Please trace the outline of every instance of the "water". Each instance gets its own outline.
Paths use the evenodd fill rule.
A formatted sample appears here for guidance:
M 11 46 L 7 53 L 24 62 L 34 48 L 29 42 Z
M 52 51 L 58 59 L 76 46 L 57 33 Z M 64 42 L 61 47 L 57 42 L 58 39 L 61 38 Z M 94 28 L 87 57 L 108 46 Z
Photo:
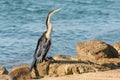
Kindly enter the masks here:
M 0 0 L 0 66 L 4 66 L 8 69 L 16 65 L 29 64 L 30 64 L 33 58 L 33 55 L 39 36 L 46 30 L 45 23 L 46 16 L 50 10 L 55 9 L 62 8 L 61 11 L 53 15 L 51 21 L 53 25 L 52 41 L 53 43 L 49 55 L 53 56 L 56 54 L 60 54 L 72 56 L 75 55 L 76 51 L 75 46 L 77 42 L 81 42 L 89 40 L 95 40 L 93 39 L 99 40 L 106 41 L 104 42 L 110 43 L 119 42 L 120 40 L 120 35 L 119 37 L 120 31 L 120 8 L 119 3 L 120 5 L 120 0 L 43 0 Z

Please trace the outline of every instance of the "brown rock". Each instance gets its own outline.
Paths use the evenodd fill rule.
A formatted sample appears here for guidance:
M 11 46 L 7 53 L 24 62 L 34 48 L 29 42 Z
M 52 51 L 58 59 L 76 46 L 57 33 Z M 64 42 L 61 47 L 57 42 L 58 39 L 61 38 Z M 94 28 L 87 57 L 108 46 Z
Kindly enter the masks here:
M 13 68 L 9 73 L 9 74 L 13 80 L 27 80 L 31 78 L 30 72 L 29 69 L 29 65 L 25 65 L 21 66 L 17 66 L 13 67 Z
M 67 56 L 61 55 L 55 55 L 54 58 L 56 60 L 70 60 L 72 58 Z
M 8 72 L 6 68 L 4 67 L 0 67 L 0 75 L 7 74 L 8 74 Z
M 106 67 L 101 66 L 93 63 L 92 64 L 90 63 L 89 65 L 89 62 L 86 62 L 74 60 L 69 60 L 69 57 L 67 61 L 67 58 L 66 60 L 58 60 L 60 59 L 53 61 L 49 61 L 41 63 L 38 63 L 36 68 L 33 69 L 31 73 L 32 78 L 36 79 L 37 78 L 47 77 L 56 76 L 61 76 L 73 74 L 78 74 L 90 72 L 101 71 L 101 70 L 104 71 L 109 69 Z M 59 58 L 61 59 L 61 57 Z
M 101 72 L 97 72 L 93 73 L 92 71 L 92 73 L 78 74 L 73 75 L 69 75 L 58 77 L 54 77 L 39 79 L 40 80 L 120 80 L 120 69 L 117 69 L 108 71 Z
M 104 42 L 96 40 L 92 40 L 85 42 L 81 43 L 77 43 L 76 48 L 77 52 L 76 57 L 77 55 L 77 58 L 84 60 L 94 60 L 102 58 L 118 58 L 118 51 L 117 53 L 116 49 L 114 49 L 111 45 L 107 44 Z
M 50 63 L 48 75 L 51 76 L 63 76 L 73 74 L 78 74 L 90 72 L 96 72 L 94 71 L 104 70 L 102 71 L 107 70 L 109 69 L 102 66 L 94 64 L 88 64 L 88 62 L 77 61 L 65 60 L 67 61 L 63 60 L 60 60 L 56 61 L 58 60 L 55 61 Z
M 67 56 L 63 55 L 55 55 L 54 58 L 56 60 L 79 60 L 75 57 Z
M 107 59 L 109 58 L 102 58 L 104 59 L 95 60 L 94 63 L 96 63 L 106 67 L 109 67 L 111 69 L 116 69 L 120 68 L 120 58 L 113 58 Z
M 12 78 L 8 75 L 0 75 L 0 80 L 12 80 Z
M 31 73 L 29 70 L 29 65 L 17 66 L 13 67 L 11 71 L 10 71 L 8 75 L 14 80 L 25 80 L 40 78 L 44 77 L 57 76 L 61 76 L 73 74 L 78 74 L 92 72 L 101 71 L 105 71 L 111 69 L 109 68 L 105 66 L 106 67 L 96 64 L 95 64 L 89 61 L 85 61 L 75 60 L 77 59 L 73 60 L 72 59 L 74 58 L 70 57 L 69 57 L 61 55 L 60 57 L 59 55 L 59 58 L 57 57 L 58 60 L 53 61 L 49 61 L 45 62 L 45 61 L 41 63 L 37 63 L 36 68 L 33 68 Z M 64 58 L 63 61 L 61 58 Z
M 118 52 L 120 56 L 120 42 L 118 42 L 111 45 L 118 51 Z
M 36 78 L 45 77 L 43 76 L 48 75 L 49 63 L 50 62 L 45 62 L 41 63 L 38 63 L 36 68 L 32 69 L 31 76 L 32 78 Z

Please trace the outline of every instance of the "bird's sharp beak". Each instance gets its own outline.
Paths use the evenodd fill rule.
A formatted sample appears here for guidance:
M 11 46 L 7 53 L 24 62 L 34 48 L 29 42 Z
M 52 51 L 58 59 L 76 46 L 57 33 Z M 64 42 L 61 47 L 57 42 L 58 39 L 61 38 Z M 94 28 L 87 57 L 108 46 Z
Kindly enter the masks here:
M 54 12 L 56 13 L 57 12 L 61 10 L 62 9 L 56 9 Z

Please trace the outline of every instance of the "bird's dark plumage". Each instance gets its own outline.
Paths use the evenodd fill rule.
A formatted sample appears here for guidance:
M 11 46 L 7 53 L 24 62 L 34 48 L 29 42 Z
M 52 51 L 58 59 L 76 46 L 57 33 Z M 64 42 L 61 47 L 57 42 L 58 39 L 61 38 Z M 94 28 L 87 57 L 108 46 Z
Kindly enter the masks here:
M 45 60 L 50 59 L 46 57 L 47 54 L 50 48 L 51 44 L 51 39 L 50 39 L 52 31 L 52 26 L 50 22 L 50 19 L 51 15 L 59 11 L 61 9 L 56 9 L 58 10 L 53 10 L 49 12 L 46 20 L 47 31 L 45 31 L 39 39 L 37 44 L 36 49 L 34 54 L 34 58 L 32 63 L 30 67 L 30 72 L 34 66 L 35 67 L 37 62 L 41 62 L 40 63 L 44 61 L 42 60 Z
M 51 40 L 46 38 L 45 33 L 46 33 L 45 31 L 38 41 L 34 55 L 34 59 L 30 67 L 30 72 L 34 66 L 35 66 L 37 62 L 43 62 L 41 61 L 45 60 L 48 50 L 49 51 L 51 44 Z

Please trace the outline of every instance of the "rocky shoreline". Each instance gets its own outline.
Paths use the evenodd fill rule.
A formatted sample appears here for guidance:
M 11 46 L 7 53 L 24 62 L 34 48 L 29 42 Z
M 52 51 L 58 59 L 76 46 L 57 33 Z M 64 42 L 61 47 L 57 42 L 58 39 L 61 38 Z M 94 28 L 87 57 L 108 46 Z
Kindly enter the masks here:
M 71 56 L 58 55 L 54 56 L 55 61 L 47 61 L 42 63 L 38 63 L 35 69 L 33 69 L 31 73 L 29 70 L 29 64 L 19 66 L 15 66 L 8 72 L 5 67 L 0 67 L 0 80 L 24 80 L 39 79 L 43 79 L 47 77 L 49 79 L 51 77 L 58 77 L 70 75 L 74 75 L 78 74 L 80 75 L 84 73 L 88 73 L 93 72 L 91 73 L 107 71 L 112 70 L 120 69 L 120 44 L 119 42 L 112 44 L 108 44 L 102 41 L 96 40 L 90 40 L 90 41 L 78 43 L 76 45 L 76 49 L 77 51 L 76 55 L 71 57 Z

